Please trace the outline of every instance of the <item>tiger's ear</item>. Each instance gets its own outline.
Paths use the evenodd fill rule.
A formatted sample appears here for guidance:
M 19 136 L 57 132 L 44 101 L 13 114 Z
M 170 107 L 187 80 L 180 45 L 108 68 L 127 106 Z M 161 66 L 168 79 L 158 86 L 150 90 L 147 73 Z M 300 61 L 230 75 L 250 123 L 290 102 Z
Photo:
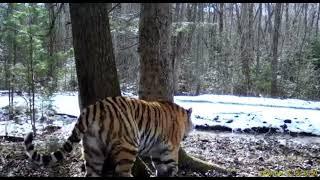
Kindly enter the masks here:
M 190 108 L 186 110 L 188 115 L 190 116 L 192 112 L 192 108 Z

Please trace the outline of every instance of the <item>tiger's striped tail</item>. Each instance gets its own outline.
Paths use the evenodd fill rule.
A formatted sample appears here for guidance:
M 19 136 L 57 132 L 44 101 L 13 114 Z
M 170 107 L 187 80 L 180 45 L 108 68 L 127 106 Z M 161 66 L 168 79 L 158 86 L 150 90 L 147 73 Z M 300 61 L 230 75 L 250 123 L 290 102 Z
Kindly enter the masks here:
M 87 114 L 87 110 L 90 110 L 90 105 L 89 107 L 85 109 L 79 117 L 72 132 L 72 133 L 59 149 L 57 151 L 45 154 L 40 153 L 36 150 L 34 145 L 32 142 L 34 138 L 33 133 L 31 132 L 27 134 L 24 140 L 25 150 L 28 157 L 35 163 L 39 165 L 49 165 L 54 163 L 58 161 L 62 161 L 65 157 L 66 154 L 70 153 L 73 149 L 73 145 L 76 143 L 78 144 L 81 140 L 83 136 L 86 131 L 88 126 L 92 121 L 92 119 L 89 120 L 87 115 L 90 111 Z

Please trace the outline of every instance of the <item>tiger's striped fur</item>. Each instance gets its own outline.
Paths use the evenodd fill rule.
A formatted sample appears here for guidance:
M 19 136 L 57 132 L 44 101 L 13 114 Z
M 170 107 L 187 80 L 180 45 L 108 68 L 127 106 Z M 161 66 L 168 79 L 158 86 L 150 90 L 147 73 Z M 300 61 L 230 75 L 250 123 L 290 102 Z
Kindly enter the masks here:
M 82 140 L 86 171 L 86 176 L 101 176 L 105 165 L 112 169 L 113 175 L 124 176 L 132 176 L 131 171 L 137 155 L 142 156 L 147 156 L 152 158 L 153 164 L 157 171 L 157 176 L 172 176 L 176 174 L 178 170 L 178 153 L 181 141 L 193 128 L 191 117 L 191 108 L 187 110 L 174 103 L 163 101 L 148 102 L 143 100 L 119 96 L 117 97 L 109 97 L 99 101 L 94 104 L 84 108 L 77 121 L 71 135 L 59 150 L 50 154 L 41 154 L 36 151 L 32 142 L 33 138 L 33 134 L 29 133 L 24 140 L 27 155 L 36 163 L 42 165 L 46 165 L 63 160 L 66 154 L 72 151 L 74 143 L 78 143 Z

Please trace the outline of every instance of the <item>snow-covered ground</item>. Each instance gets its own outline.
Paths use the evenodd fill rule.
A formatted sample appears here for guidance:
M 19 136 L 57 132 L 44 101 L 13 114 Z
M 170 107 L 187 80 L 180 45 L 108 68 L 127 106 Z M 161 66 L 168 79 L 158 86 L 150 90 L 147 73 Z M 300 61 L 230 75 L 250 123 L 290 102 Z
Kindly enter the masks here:
M 245 97 L 218 95 L 202 95 L 198 96 L 175 96 L 175 102 L 184 107 L 192 107 L 194 116 L 193 121 L 196 125 L 202 125 L 207 124 L 208 126 L 219 125 L 231 128 L 232 129 L 243 129 L 255 127 L 270 127 L 279 129 L 286 124 L 288 130 L 292 132 L 302 132 L 311 133 L 316 135 L 320 135 L 320 102 L 298 100 L 296 99 L 277 99 L 267 98 Z
M 295 99 L 277 99 L 269 98 L 243 97 L 224 95 L 202 95 L 198 96 L 175 96 L 174 100 L 178 104 L 186 108 L 193 107 L 193 115 L 192 119 L 195 125 L 205 125 L 212 126 L 219 125 L 231 128 L 232 129 L 243 129 L 255 127 L 269 127 L 281 129 L 285 125 L 289 131 L 298 133 L 301 132 L 311 133 L 320 136 L 320 102 L 312 101 L 307 101 Z M 53 98 L 53 106 L 57 113 L 67 114 L 79 116 L 78 97 L 77 93 L 58 93 Z M 0 119 L 0 136 L 5 134 L 7 128 L 8 135 L 17 135 L 22 136 L 27 132 L 31 131 L 31 125 L 23 123 L 27 120 L 21 121 L 20 125 L 13 122 L 4 121 Z M 53 125 L 57 125 L 70 128 L 74 122 L 65 120 L 71 119 L 67 117 L 53 120 Z M 8 105 L 8 97 L 2 95 L 0 98 L 0 108 Z M 15 105 L 27 105 L 24 99 L 20 97 L 15 97 Z M 124 95 L 133 96 L 131 93 L 123 93 Z M 36 103 L 38 107 L 41 103 L 37 101 Z M 44 125 L 38 124 L 39 128 Z M 5 116 L 1 116 L 1 111 L 0 110 L 0 118 Z

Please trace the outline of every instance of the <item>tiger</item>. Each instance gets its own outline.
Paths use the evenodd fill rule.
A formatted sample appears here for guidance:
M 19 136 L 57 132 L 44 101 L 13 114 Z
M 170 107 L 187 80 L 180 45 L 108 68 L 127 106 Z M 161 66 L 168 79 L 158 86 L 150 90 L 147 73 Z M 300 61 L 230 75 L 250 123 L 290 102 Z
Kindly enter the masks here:
M 73 150 L 74 144 L 82 142 L 82 154 L 84 159 L 85 173 L 85 177 L 98 177 L 103 175 L 104 167 L 107 165 L 109 169 L 112 169 L 112 176 L 117 176 L 132 177 L 132 168 L 138 156 L 152 159 L 152 166 L 156 169 L 155 176 L 176 176 L 178 171 L 178 152 L 180 147 L 180 143 L 187 137 L 194 128 L 191 118 L 192 108 L 186 109 L 172 102 L 159 100 L 160 101 L 147 101 L 136 98 L 121 96 L 103 98 L 102 99 L 82 109 L 81 113 L 76 122 L 71 134 L 63 144 L 57 151 L 49 153 L 39 153 L 32 142 L 34 137 L 32 132 L 28 133 L 24 140 L 25 151 L 29 159 L 36 164 L 47 166 L 63 160 L 67 154 Z

